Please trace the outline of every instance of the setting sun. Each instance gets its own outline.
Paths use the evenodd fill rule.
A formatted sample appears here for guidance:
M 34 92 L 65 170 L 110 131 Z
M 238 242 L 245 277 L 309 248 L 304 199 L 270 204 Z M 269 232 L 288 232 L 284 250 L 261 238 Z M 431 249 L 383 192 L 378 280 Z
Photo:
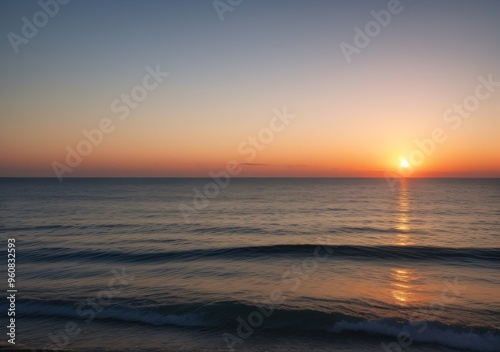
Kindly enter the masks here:
M 401 158 L 400 163 L 400 167 L 406 169 L 410 167 L 410 166 L 407 160 L 403 158 Z

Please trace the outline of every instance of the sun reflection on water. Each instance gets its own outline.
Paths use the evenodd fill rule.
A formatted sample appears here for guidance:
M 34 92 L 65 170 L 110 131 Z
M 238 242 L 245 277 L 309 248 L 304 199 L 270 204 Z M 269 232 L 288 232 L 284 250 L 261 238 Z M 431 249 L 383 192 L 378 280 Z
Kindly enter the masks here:
M 397 212 L 397 219 L 396 229 L 397 231 L 396 244 L 402 246 L 407 246 L 413 244 L 411 237 L 409 234 L 410 230 L 411 230 L 409 222 L 410 202 L 409 203 L 410 198 L 409 193 L 408 182 L 405 178 L 400 181 L 400 186 L 398 195 Z
M 393 268 L 390 275 L 392 279 L 391 285 L 392 287 L 391 293 L 397 303 L 401 305 L 405 305 L 411 302 L 413 293 L 411 291 L 411 282 L 413 278 L 413 272 L 409 269 L 397 268 Z
M 410 230 L 411 230 L 409 217 L 410 209 L 410 194 L 407 180 L 403 178 L 400 182 L 400 187 L 398 191 L 396 222 L 396 228 L 397 232 L 395 240 L 395 244 L 399 246 L 408 246 L 413 244 L 412 237 L 410 234 Z M 391 294 L 397 304 L 404 306 L 412 302 L 413 298 L 412 286 L 411 283 L 415 275 L 413 271 L 407 268 L 392 268 L 390 273 L 391 281 Z

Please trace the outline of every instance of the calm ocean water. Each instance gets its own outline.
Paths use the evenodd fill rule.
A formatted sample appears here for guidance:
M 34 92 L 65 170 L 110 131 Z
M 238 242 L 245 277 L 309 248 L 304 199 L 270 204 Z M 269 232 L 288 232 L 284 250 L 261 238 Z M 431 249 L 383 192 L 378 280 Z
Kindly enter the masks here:
M 194 189 L 202 190 L 208 179 L 65 179 L 61 184 L 53 179 L 0 179 L 1 242 L 6 248 L 7 238 L 15 238 L 17 255 L 17 343 L 40 348 L 57 346 L 73 350 L 223 351 L 233 349 L 239 351 L 451 351 L 461 350 L 500 351 L 500 180 L 472 179 L 436 179 L 404 180 L 392 191 L 383 179 L 235 179 L 216 197 L 208 200 L 186 218 L 178 207 L 183 204 L 192 208 Z M 0 306 L 5 318 L 8 303 L 3 299 Z M 4 273 L 1 287 L 7 287 Z

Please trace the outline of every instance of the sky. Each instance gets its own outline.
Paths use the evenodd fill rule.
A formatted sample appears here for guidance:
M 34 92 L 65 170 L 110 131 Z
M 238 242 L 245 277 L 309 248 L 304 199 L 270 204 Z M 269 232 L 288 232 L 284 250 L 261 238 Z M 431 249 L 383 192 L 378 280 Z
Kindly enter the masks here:
M 140 1 L 56 0 L 28 1 L 9 0 L 0 2 L 0 152 L 0 177 L 202 177 L 225 170 L 233 162 L 239 163 L 238 177 L 383 177 L 389 173 L 409 177 L 500 177 L 500 82 L 500 49 L 500 2 L 493 0 L 418 0 L 364 1 L 302 0 Z

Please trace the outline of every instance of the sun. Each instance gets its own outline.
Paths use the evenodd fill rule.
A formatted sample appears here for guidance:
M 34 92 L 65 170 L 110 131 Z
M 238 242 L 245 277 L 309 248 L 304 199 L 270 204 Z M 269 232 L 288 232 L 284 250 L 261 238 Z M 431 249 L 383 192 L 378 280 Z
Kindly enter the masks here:
M 400 167 L 406 169 L 410 167 L 410 165 L 406 159 L 402 158 L 401 157 L 400 163 Z

